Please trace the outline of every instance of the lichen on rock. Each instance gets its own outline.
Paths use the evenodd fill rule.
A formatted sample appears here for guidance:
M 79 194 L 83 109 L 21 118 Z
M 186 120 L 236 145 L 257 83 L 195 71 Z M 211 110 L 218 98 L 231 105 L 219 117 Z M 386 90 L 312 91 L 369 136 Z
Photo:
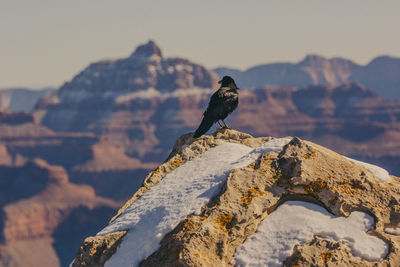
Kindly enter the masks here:
M 354 257 L 344 243 L 327 240 L 316 237 L 306 244 L 300 244 L 295 247 L 293 255 L 286 260 L 285 266 L 309 266 L 316 263 L 329 266 L 333 261 L 341 266 L 374 266 L 394 266 L 400 262 L 400 241 L 398 236 L 389 234 L 383 230 L 388 227 L 395 228 L 400 227 L 399 213 L 400 179 L 393 176 L 390 183 L 378 182 L 371 171 L 350 161 L 337 153 L 313 143 L 295 137 L 279 152 L 269 152 L 262 155 L 254 162 L 244 167 L 232 170 L 229 174 L 220 192 L 201 210 L 200 214 L 190 214 L 169 233 L 162 238 L 159 249 L 142 261 L 142 266 L 230 266 L 236 250 L 245 240 L 255 233 L 260 223 L 282 203 L 288 200 L 304 200 L 313 202 L 322 206 L 336 216 L 347 216 L 354 211 L 363 211 L 373 216 L 376 221 L 375 229 L 368 232 L 389 244 L 390 252 L 382 261 L 375 263 Z M 220 129 L 211 136 L 204 136 L 194 140 L 189 133 L 178 139 L 168 159 L 146 177 L 141 188 L 134 195 L 120 210 L 113 220 L 121 214 L 150 188 L 157 184 L 170 172 L 208 150 L 225 142 L 239 143 L 255 148 L 272 138 L 254 138 L 249 135 L 228 129 Z M 80 249 L 78 256 L 90 263 L 90 250 Z M 101 259 L 101 263 L 106 262 L 108 256 Z M 93 246 L 96 250 L 103 245 Z M 115 239 L 124 238 L 122 234 Z

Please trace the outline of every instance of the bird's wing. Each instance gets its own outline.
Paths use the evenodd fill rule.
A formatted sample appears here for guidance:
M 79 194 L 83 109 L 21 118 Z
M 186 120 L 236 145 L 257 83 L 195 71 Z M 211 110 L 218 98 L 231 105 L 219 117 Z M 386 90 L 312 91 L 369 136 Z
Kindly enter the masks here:
M 215 92 L 211 97 L 207 108 L 204 114 L 209 110 L 222 104 L 228 98 L 224 93 L 224 89 L 226 88 L 221 88 Z

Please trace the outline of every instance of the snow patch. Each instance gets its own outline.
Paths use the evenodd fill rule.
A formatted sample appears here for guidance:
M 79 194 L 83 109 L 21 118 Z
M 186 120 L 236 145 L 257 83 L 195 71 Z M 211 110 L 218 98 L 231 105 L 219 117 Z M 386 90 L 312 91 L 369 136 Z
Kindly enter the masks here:
M 171 98 L 187 97 L 191 96 L 198 97 L 207 96 L 211 94 L 211 90 L 206 88 L 201 88 L 195 87 L 188 89 L 177 89 L 170 93 L 163 93 L 159 91 L 154 88 L 150 88 L 130 93 L 122 94 L 116 97 L 115 102 L 119 104 L 131 101 L 135 99 L 151 99 L 156 98 L 161 100 L 165 100 Z
M 320 206 L 315 204 L 299 201 L 287 201 L 279 207 L 262 221 L 257 230 L 257 232 L 247 239 L 242 245 L 237 248 L 233 261 L 236 266 L 282 266 L 284 260 L 291 255 L 295 245 L 310 241 L 316 235 L 336 241 L 344 241 L 350 248 L 354 256 L 362 258 L 371 261 L 378 261 L 384 258 L 388 252 L 388 246 L 383 240 L 365 233 L 374 227 L 374 218 L 363 212 L 352 212 L 349 217 L 336 217 Z
M 106 266 L 137 266 L 139 262 L 150 255 L 159 248 L 159 243 L 165 235 L 177 226 L 179 222 L 192 213 L 199 214 L 202 206 L 206 205 L 212 197 L 216 195 L 225 181 L 229 172 L 234 169 L 246 166 L 255 161 L 261 154 L 273 151 L 278 153 L 289 142 L 290 138 L 272 139 L 255 150 L 243 145 L 231 143 L 224 143 L 205 152 L 192 160 L 185 163 L 164 177 L 160 182 L 145 193 L 114 221 L 97 234 L 104 235 L 117 231 L 128 230 L 127 234 L 114 255 L 106 262 Z
M 365 168 L 371 172 L 374 175 L 375 179 L 376 180 L 380 182 L 392 182 L 392 179 L 387 171 L 384 169 L 375 165 L 374 165 L 360 161 L 346 157 L 344 158 L 346 158 L 352 162 L 360 166 Z
M 115 100 L 116 103 L 120 104 L 126 102 L 128 102 L 134 99 L 140 98 L 141 99 L 147 99 L 158 98 L 162 97 L 162 95 L 159 91 L 154 88 L 149 88 L 145 90 L 142 90 L 126 94 L 118 96 Z
M 400 228 L 386 228 L 384 231 L 389 234 L 396 235 L 400 235 Z
M 183 70 L 184 70 L 184 66 L 181 64 L 176 64 L 175 69 L 179 72 Z

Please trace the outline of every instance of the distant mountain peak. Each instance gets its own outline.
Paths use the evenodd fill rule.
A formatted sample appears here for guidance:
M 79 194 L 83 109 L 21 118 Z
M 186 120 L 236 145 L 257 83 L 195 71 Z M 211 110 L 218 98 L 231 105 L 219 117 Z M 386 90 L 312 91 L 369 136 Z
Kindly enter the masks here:
M 138 58 L 162 58 L 162 54 L 161 50 L 157 44 L 152 40 L 149 40 L 147 43 L 142 45 L 138 46 L 134 52 L 135 53 L 132 53 L 131 57 Z
M 306 55 L 306 56 L 300 63 L 299 61 L 299 65 L 312 65 L 320 63 L 329 61 L 328 59 L 322 56 L 314 54 L 308 54 L 310 55 Z
M 382 55 L 375 58 L 369 62 L 368 66 L 375 65 L 384 65 L 391 66 L 395 65 L 400 66 L 399 59 L 397 58 L 386 55 Z

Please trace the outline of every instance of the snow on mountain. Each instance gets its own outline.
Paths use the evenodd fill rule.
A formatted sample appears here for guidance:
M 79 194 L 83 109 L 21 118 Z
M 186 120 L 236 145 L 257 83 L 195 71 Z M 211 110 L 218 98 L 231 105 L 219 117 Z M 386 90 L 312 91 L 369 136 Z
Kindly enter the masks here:
M 136 49 L 129 57 L 115 60 L 105 60 L 93 63 L 78 74 L 69 82 L 65 83 L 59 90 L 58 96 L 61 102 L 68 103 L 74 103 L 84 101 L 91 98 L 110 99 L 135 92 L 146 90 L 152 88 L 161 93 L 171 92 L 177 89 L 187 89 L 196 87 L 211 89 L 217 80 L 216 74 L 202 66 L 185 59 L 179 58 L 164 58 L 160 49 L 154 41 L 149 41 L 148 43 L 138 46 Z
M 220 129 L 212 135 L 193 139 L 189 133 L 178 139 L 168 159 L 145 178 L 142 186 L 109 223 L 97 236 L 86 238 L 71 266 L 178 266 L 283 266 L 308 266 L 312 263 L 320 267 L 333 260 L 341 266 L 366 265 L 395 265 L 400 260 L 400 246 L 397 230 L 400 226 L 399 213 L 400 179 L 392 175 L 388 181 L 381 178 L 382 172 L 376 172 L 378 167 L 356 164 L 344 157 L 324 147 L 296 138 L 254 138 L 249 135 L 228 129 Z

